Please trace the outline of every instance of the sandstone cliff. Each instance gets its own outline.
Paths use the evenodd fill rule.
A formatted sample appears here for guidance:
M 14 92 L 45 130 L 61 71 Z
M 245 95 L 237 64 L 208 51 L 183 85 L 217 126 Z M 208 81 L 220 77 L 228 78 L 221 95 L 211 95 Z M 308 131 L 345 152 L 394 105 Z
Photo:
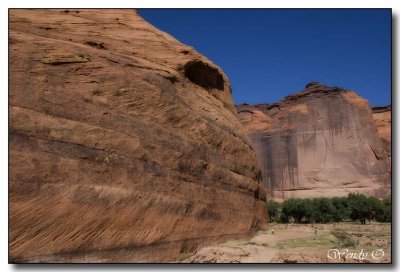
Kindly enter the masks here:
M 270 196 L 276 199 L 284 199 L 294 197 L 342 196 L 352 192 L 358 192 L 379 197 L 387 194 L 390 190 L 390 158 L 376 131 L 372 112 L 367 101 L 351 91 L 334 87 L 330 87 L 317 83 L 310 83 L 303 91 L 289 96 L 275 104 L 247 105 L 241 105 L 237 107 L 240 120 L 245 127 L 259 158 L 260 165 L 263 170 L 264 182 L 269 191 Z
M 227 237 L 252 231 L 265 221 L 265 193 L 255 154 L 237 118 L 231 95 L 230 84 L 221 69 L 195 51 L 147 23 L 133 10 L 20 10 L 10 10 L 9 105 L 9 184 L 10 260 L 20 262 L 133 262 L 172 261 L 185 252 Z
M 387 105 L 389 106 L 377 107 L 373 107 L 372 109 L 374 122 L 378 132 L 378 136 L 380 137 L 384 144 L 384 148 L 391 157 L 391 105 Z

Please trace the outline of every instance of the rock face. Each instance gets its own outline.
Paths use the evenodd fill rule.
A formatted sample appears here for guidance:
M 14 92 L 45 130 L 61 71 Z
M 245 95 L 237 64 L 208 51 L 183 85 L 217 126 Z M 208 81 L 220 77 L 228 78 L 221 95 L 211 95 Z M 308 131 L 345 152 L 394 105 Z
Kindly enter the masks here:
M 285 199 L 295 197 L 342 196 L 352 192 L 357 192 L 380 197 L 387 194 L 390 190 L 390 158 L 376 131 L 372 112 L 368 102 L 353 92 L 339 88 L 333 88 L 317 83 L 310 83 L 303 91 L 289 96 L 277 103 L 269 105 L 265 104 L 257 105 L 241 105 L 237 107 L 240 120 L 245 127 L 259 158 L 260 164 L 263 170 L 264 182 L 268 189 L 270 196 L 276 199 Z
M 193 49 L 180 43 L 172 37 L 147 23 L 133 10 L 19 10 L 10 10 L 10 46 L 9 179 L 10 261 L 22 262 L 136 262 L 173 261 L 182 254 L 199 246 L 212 243 L 233 235 L 249 233 L 265 222 L 265 192 L 255 154 L 236 115 L 228 79 L 220 69 Z
M 384 144 L 384 147 L 387 153 L 391 156 L 391 105 L 387 105 L 389 106 L 377 107 L 373 107 L 372 109 L 374 122 L 378 132 L 378 136 L 380 137 Z

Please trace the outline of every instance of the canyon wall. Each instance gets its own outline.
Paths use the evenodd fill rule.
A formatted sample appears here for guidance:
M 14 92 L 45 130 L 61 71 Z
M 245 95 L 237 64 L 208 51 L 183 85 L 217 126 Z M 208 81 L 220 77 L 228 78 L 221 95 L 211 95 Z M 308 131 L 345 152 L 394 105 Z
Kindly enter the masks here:
M 124 9 L 98 10 L 36 10 L 10 9 L 9 40 L 9 254 L 11 262 L 137 262 L 172 261 L 196 247 L 254 231 L 266 221 L 265 192 L 255 153 L 237 117 L 231 94 L 229 81 L 221 69 L 191 48 L 182 44 L 169 35 L 160 31 L 145 21 L 133 10 Z
M 274 104 L 247 105 L 245 104 L 237 106 L 239 117 L 246 130 L 257 153 L 260 166 L 263 171 L 264 182 L 267 188 L 269 196 L 275 199 L 285 199 L 295 197 L 344 196 L 351 192 L 355 192 L 382 197 L 390 192 L 390 153 L 387 149 L 387 145 L 378 136 L 387 137 L 387 122 L 383 122 L 379 135 L 375 126 L 378 117 L 373 113 L 367 101 L 351 91 L 334 87 L 329 87 L 315 82 L 307 85 L 305 90 L 289 96 Z
M 378 107 L 373 107 L 372 109 L 374 122 L 377 129 L 378 135 L 381 139 L 383 142 L 384 147 L 386 151 L 389 155 L 391 158 L 391 113 L 392 113 L 391 109 L 391 105 L 386 106 Z

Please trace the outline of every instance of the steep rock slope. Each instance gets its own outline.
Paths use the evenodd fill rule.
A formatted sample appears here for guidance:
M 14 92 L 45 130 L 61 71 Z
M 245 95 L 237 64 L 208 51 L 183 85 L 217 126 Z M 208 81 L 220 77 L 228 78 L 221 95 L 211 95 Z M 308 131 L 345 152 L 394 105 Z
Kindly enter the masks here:
M 9 140 L 10 260 L 22 262 L 136 262 L 171 261 L 188 251 L 233 235 L 244 234 L 252 231 L 265 221 L 265 192 L 255 155 L 236 115 L 228 80 L 220 69 L 193 49 L 180 43 L 172 37 L 147 23 L 133 10 L 19 10 L 10 10 L 10 43 Z
M 381 196 L 387 194 L 390 190 L 390 159 L 382 143 L 377 134 L 371 109 L 366 101 L 353 92 L 339 88 L 333 88 L 317 83 L 310 83 L 303 91 L 289 96 L 277 103 L 269 105 L 265 104 L 257 105 L 241 105 L 237 107 L 240 120 L 245 127 L 256 151 L 263 171 L 264 182 L 272 198 L 281 199 L 296 197 L 342 196 L 352 192 L 358 192 L 370 195 Z

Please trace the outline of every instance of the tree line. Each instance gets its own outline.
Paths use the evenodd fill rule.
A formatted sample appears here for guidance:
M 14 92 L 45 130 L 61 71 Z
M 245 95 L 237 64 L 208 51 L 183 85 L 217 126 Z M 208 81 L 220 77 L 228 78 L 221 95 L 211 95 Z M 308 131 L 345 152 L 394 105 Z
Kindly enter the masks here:
M 268 212 L 269 222 L 287 223 L 291 222 L 300 223 L 326 223 L 333 222 L 354 221 L 364 224 L 368 221 L 391 222 L 391 196 L 387 196 L 381 200 L 374 197 L 370 197 L 360 194 L 351 193 L 346 197 L 335 197 L 329 198 L 325 197 L 301 199 L 296 198 L 288 199 L 280 203 L 269 199 L 267 204 Z

